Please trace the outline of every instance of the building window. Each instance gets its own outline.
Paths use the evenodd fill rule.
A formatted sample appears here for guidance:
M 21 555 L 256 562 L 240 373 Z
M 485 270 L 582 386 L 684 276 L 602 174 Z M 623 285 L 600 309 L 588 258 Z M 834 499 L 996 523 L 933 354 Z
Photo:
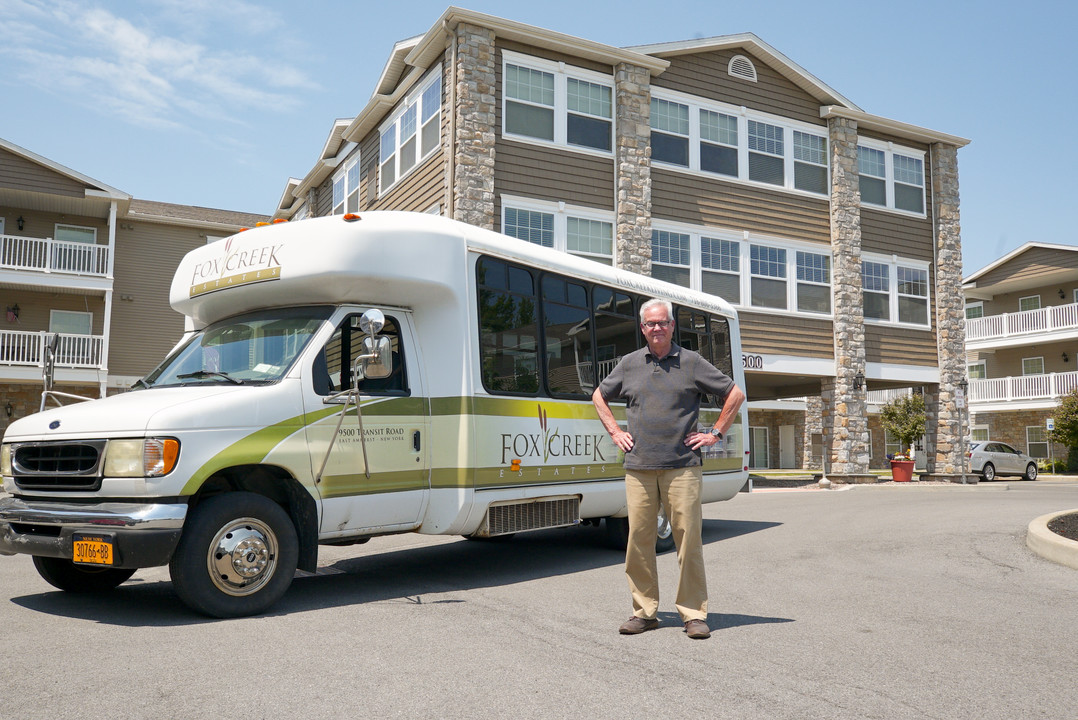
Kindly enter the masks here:
M 764 427 L 749 427 L 750 448 L 749 455 L 749 467 L 755 469 L 765 469 L 769 467 L 769 455 L 768 428 Z
M 92 335 L 92 313 L 86 312 L 59 310 L 50 310 L 49 332 L 73 335 Z
M 1019 312 L 1038 310 L 1041 308 L 1041 299 L 1039 295 L 1035 295 L 1033 296 L 1019 297 Z
M 1049 457 L 1049 446 L 1046 428 L 1043 426 L 1026 426 L 1027 453 L 1031 458 L 1043 459 Z
M 797 275 L 797 310 L 804 312 L 808 312 L 829 314 L 831 312 L 830 259 L 829 255 L 797 251 L 796 255 Z
M 333 203 L 331 214 L 336 215 L 347 213 L 355 213 L 359 211 L 360 176 L 360 160 L 358 153 L 334 176 L 332 187 Z
M 859 185 L 862 204 L 871 205 L 923 215 L 925 211 L 924 153 L 912 149 L 895 147 L 890 144 L 863 139 L 858 146 Z
M 503 233 L 532 243 L 596 261 L 608 265 L 613 265 L 613 214 L 590 209 L 509 196 L 502 196 L 503 211 L 502 228 Z
M 977 426 L 972 426 L 970 430 L 970 440 L 973 442 L 986 442 L 990 440 L 989 431 L 989 427 L 986 425 L 981 425 Z
M 701 288 L 704 292 L 721 297 L 731 303 L 737 305 L 741 303 L 740 280 L 740 247 L 738 242 L 717 238 L 701 237 L 701 257 L 702 263 Z
M 651 135 L 652 159 L 656 161 L 665 162 L 689 168 L 689 106 L 652 97 L 651 102 L 650 124 L 652 129 Z
M 610 76 L 508 51 L 503 54 L 503 133 L 506 137 L 551 143 L 555 145 L 611 153 L 613 144 L 613 84 Z
M 862 284 L 864 315 L 865 319 L 926 327 L 930 325 L 928 271 L 926 266 L 914 266 L 909 262 L 885 262 L 867 259 L 862 261 Z
M 750 245 L 750 262 L 751 284 L 750 302 L 752 306 L 759 307 L 785 309 L 787 305 L 787 282 L 786 253 L 785 249 L 758 245 Z
M 653 90 L 651 105 L 651 134 L 652 158 L 654 162 L 715 176 L 825 196 L 829 195 L 829 177 L 828 142 L 826 132 L 817 126 L 669 91 Z
M 1044 375 L 1044 361 L 1043 357 L 1022 358 L 1022 372 L 1023 376 L 1038 375 Z
M 690 238 L 689 234 L 653 229 L 651 238 L 652 256 L 652 277 L 686 287 L 690 287 L 690 263 L 691 253 Z
M 380 175 L 379 190 L 383 194 L 412 171 L 440 146 L 441 76 L 441 67 L 437 66 L 423 83 L 399 104 L 390 118 L 380 129 L 379 160 Z
M 985 360 L 977 363 L 967 365 L 967 375 L 970 380 L 979 379 L 987 379 L 986 364 Z
M 980 318 L 984 316 L 983 302 L 976 302 L 972 303 L 967 303 L 965 309 L 965 316 L 967 320 Z

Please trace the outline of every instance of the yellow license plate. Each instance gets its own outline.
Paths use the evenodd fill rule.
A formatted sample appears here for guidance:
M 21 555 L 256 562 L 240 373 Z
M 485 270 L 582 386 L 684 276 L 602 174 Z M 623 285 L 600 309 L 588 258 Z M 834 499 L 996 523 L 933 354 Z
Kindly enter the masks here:
M 73 539 L 73 562 L 78 563 L 104 565 L 112 565 L 114 561 L 112 537 L 103 536 L 75 535 Z

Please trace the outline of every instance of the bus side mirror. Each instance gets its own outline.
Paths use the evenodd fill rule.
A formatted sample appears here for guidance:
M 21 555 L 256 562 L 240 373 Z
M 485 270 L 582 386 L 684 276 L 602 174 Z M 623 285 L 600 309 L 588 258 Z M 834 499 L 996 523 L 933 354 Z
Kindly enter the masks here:
M 362 341 L 362 353 L 356 358 L 353 376 L 356 383 L 363 379 L 384 379 L 393 373 L 393 362 L 390 338 L 378 336 L 378 332 L 384 327 L 385 319 L 384 314 L 375 307 L 366 311 L 360 319 L 360 329 L 369 335 Z

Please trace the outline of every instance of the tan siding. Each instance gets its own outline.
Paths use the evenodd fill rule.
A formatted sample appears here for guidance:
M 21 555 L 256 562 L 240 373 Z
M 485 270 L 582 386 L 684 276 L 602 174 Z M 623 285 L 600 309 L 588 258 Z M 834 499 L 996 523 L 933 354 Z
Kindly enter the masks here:
M 1076 283 L 1072 280 L 1068 283 L 1054 282 L 1050 284 L 1008 293 L 999 294 L 983 302 L 984 314 L 986 316 L 1020 312 L 1019 299 L 1031 296 L 1039 296 L 1042 308 L 1065 305 L 1074 303 L 1073 289 Z M 1059 298 L 1059 289 L 1064 289 L 1064 298 Z
M 331 175 L 324 180 L 317 190 L 317 198 L 315 210 L 315 216 L 320 217 L 330 215 L 332 211 L 333 197 L 332 190 L 333 180 Z
M 744 50 L 724 50 L 670 57 L 671 66 L 660 75 L 652 79 L 652 86 L 659 88 L 665 88 L 709 99 L 773 114 L 817 125 L 826 126 L 819 114 L 820 103 L 803 90 L 768 66 L 759 58 Z M 744 55 L 752 60 L 756 68 L 758 79 L 756 83 L 730 77 L 727 71 L 728 62 L 734 55 Z
M 744 230 L 781 238 L 830 243 L 829 203 L 826 199 L 810 198 L 790 193 L 777 192 L 738 183 L 728 182 L 657 168 L 652 168 L 652 213 L 654 218 L 707 225 L 739 231 Z
M 6 150 L 0 148 L 0 187 L 72 197 L 83 197 L 87 186 L 41 165 Z
M 983 287 L 1020 277 L 1024 279 L 1034 279 L 1039 276 L 1058 273 L 1060 269 L 1078 270 L 1078 251 L 1069 251 L 1046 248 L 1033 247 L 977 279 L 977 285 Z M 1058 299 L 1058 281 L 1051 290 Z M 1026 295 L 1036 294 L 1037 291 L 1028 291 Z M 1072 281 L 1070 285 L 1072 289 L 1076 282 Z M 1042 301 L 1046 299 L 1042 291 Z
M 373 210 L 399 210 L 423 212 L 444 199 L 444 189 L 445 167 L 443 152 L 439 149 L 418 167 L 414 169 L 384 195 L 368 206 Z
M 761 314 L 742 311 L 739 316 L 743 352 L 747 353 L 795 355 L 809 357 L 830 359 L 834 357 L 834 347 L 833 324 L 831 320 L 789 316 Z
M 607 210 L 614 210 L 614 171 L 612 159 L 597 157 L 501 139 L 496 145 L 495 162 L 495 181 L 496 195 L 508 194 L 549 201 L 564 201 L 571 204 Z
M 102 296 L 20 290 L 16 291 L 9 290 L 4 292 L 4 305 L 19 305 L 19 317 L 14 324 L 5 323 L 5 329 L 23 332 L 47 332 L 50 328 L 50 310 L 61 310 L 77 312 L 90 312 L 92 316 L 91 334 L 96 335 L 103 335 L 104 311 L 104 300 Z
M 984 356 L 988 378 L 1018 377 L 1023 375 L 1022 360 L 1026 358 L 1043 358 L 1045 373 L 1053 373 L 1074 372 L 1076 365 L 1076 354 L 1078 347 L 1074 342 L 1068 343 L 1046 344 L 1028 347 L 1002 349 L 993 354 Z M 1063 351 L 1067 351 L 1068 361 L 1063 363 L 1062 356 Z
M 900 257 L 929 261 L 934 259 L 933 227 L 930 218 L 915 218 L 862 206 L 861 211 L 862 251 L 889 255 L 896 254 Z
M 613 69 L 612 65 L 600 63 L 575 56 L 563 54 L 549 50 L 513 41 L 504 40 L 500 38 L 496 40 L 497 63 L 498 67 L 497 73 L 500 81 L 502 58 L 502 49 L 544 59 L 555 62 L 563 62 L 567 65 L 605 74 L 612 75 Z
M 189 251 L 206 243 L 205 233 L 196 229 L 137 222 L 132 230 L 121 230 L 118 234 L 112 324 L 109 358 L 109 373 L 121 375 L 144 375 L 160 362 L 181 336 L 184 328 L 184 317 L 170 308 L 169 295 L 171 279 L 183 256 Z M 121 300 L 126 294 L 132 300 Z
M 108 226 L 104 219 L 83 216 L 67 215 L 37 211 L 25 211 L 4 208 L 7 219 L 4 232 L 32 238 L 55 238 L 55 224 L 60 224 L 96 228 L 96 245 L 108 245 Z M 16 221 L 20 215 L 24 217 L 24 228 L 20 231 L 17 226 Z
M 935 334 L 930 330 L 913 330 L 906 328 L 885 327 L 865 324 L 865 354 L 867 362 L 891 363 L 904 365 L 937 366 L 938 362 Z
M 360 144 L 361 162 L 361 190 L 360 207 L 365 210 L 373 209 L 378 200 L 379 141 L 379 132 L 375 129 L 365 137 Z

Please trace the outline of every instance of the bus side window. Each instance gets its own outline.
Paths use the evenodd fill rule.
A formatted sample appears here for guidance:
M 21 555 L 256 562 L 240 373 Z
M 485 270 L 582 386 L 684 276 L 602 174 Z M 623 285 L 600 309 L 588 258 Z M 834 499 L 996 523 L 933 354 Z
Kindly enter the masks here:
M 593 290 L 593 306 L 597 351 L 597 371 L 596 383 L 601 382 L 617 364 L 623 356 L 636 350 L 640 347 L 641 336 L 633 300 L 630 296 L 601 286 L 596 286 Z
M 336 330 L 317 357 L 312 368 L 314 391 L 321 395 L 327 395 L 350 388 L 352 381 L 351 373 L 357 357 L 362 351 L 362 341 L 365 335 L 359 328 L 360 314 L 354 314 L 347 317 Z M 393 372 L 386 378 L 368 378 L 361 381 L 359 385 L 360 392 L 374 394 L 407 394 L 408 390 L 398 322 L 392 317 L 387 315 L 385 325 L 380 334 L 390 339 L 393 357 Z

